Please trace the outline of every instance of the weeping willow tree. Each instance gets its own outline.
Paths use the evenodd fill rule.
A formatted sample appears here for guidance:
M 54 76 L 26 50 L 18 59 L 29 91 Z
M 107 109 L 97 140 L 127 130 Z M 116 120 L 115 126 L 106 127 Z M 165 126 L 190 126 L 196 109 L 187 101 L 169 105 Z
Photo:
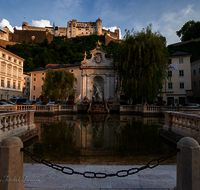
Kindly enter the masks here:
M 118 77 L 117 90 L 122 89 L 128 99 L 136 100 L 136 102 L 143 102 L 154 101 L 157 97 L 163 86 L 162 82 L 166 76 L 166 72 L 168 63 L 166 41 L 166 39 L 158 32 L 153 33 L 152 31 L 151 24 L 141 31 L 142 32 L 126 31 L 124 39 L 121 44 L 119 51 L 118 59 L 119 59 L 117 66 Z
M 61 69 L 58 70 L 48 69 L 46 72 L 44 80 L 43 91 L 42 93 L 44 97 L 49 97 L 47 98 L 61 100 L 63 101 L 67 97 L 74 94 L 71 93 L 74 93 L 74 86 L 76 82 L 77 84 L 77 80 L 75 77 L 73 73 L 69 72 L 69 70 Z

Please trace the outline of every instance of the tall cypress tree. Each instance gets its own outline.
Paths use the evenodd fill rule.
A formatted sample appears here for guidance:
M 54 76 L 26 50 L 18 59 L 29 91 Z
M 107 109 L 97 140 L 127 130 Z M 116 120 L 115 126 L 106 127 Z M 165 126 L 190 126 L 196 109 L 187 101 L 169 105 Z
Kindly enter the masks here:
M 151 24 L 141 31 L 142 32 L 127 31 L 123 40 L 120 47 L 118 57 L 119 61 L 117 65 L 118 79 L 118 88 L 123 90 L 127 98 L 138 101 L 136 103 L 143 102 L 154 101 L 157 97 L 159 93 L 162 89 L 163 84 L 163 80 L 166 76 L 166 72 L 168 63 L 166 40 L 159 32 L 160 31 L 153 33 L 152 31 Z

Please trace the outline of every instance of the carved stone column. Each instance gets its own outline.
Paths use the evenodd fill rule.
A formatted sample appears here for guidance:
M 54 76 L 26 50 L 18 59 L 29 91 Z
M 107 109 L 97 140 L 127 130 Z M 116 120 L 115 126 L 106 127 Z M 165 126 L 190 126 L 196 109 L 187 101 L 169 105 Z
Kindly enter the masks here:
M 110 74 L 106 74 L 107 83 L 106 81 L 107 88 L 106 90 L 107 90 L 106 100 L 108 100 L 108 99 L 110 95 L 109 91 L 110 89 Z
M 83 80 L 82 89 L 83 89 L 82 92 L 82 100 L 86 95 L 86 74 L 82 74 L 82 82 Z

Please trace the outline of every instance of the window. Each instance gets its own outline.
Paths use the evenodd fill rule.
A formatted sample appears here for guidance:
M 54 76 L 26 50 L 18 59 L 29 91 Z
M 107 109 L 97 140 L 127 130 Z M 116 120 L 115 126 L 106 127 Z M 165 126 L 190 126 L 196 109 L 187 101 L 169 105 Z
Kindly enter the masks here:
M 21 62 L 19 60 L 19 65 L 21 65 Z
M 36 86 L 33 86 L 33 91 L 37 90 L 36 89 Z
M 20 83 L 18 83 L 18 89 L 20 89 Z
M 33 95 L 33 100 L 35 100 L 35 95 Z
M 172 62 L 172 59 L 169 59 L 169 64 L 173 63 Z
M 184 82 L 180 82 L 179 85 L 179 89 L 185 89 L 185 83 Z
M 14 59 L 14 63 L 16 63 L 16 59 Z
M 43 92 L 43 85 L 41 85 L 41 89 Z
M 183 63 L 183 58 L 179 58 L 179 63 Z
M 36 78 L 34 78 L 33 81 L 36 81 Z
M 168 71 L 168 77 L 172 77 L 172 71 Z
M 7 81 L 7 88 L 10 88 L 10 81 Z
M 41 81 L 44 81 L 44 77 L 40 78 L 43 80 Z
M 1 83 L 1 87 L 4 87 L 4 80 L 2 78 Z
M 168 84 L 168 89 L 173 89 L 173 84 L 174 83 L 170 82 Z
M 41 74 L 44 75 L 44 73 Z
M 5 58 L 5 54 L 2 54 L 2 57 Z
M 196 81 L 193 82 L 194 86 L 196 86 Z
M 179 70 L 179 77 L 184 77 L 184 70 Z
M 36 76 L 36 74 L 33 75 Z
M 16 86 L 16 82 L 13 82 L 13 87 L 15 90 Z
M 30 86 L 30 84 L 31 83 L 27 82 L 27 86 Z
M 197 75 L 196 74 L 196 70 L 194 68 L 193 72 L 193 76 Z
M 9 62 L 11 59 L 10 55 L 8 58 Z
M 73 72 L 73 70 L 70 71 Z

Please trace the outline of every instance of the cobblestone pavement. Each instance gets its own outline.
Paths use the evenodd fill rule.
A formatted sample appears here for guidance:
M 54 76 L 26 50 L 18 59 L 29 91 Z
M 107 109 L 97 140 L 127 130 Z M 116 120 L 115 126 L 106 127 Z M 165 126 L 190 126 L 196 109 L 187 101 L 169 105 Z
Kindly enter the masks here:
M 51 190 L 82 189 L 96 189 L 101 190 L 116 189 L 151 190 L 173 190 L 176 185 L 176 165 L 160 165 L 155 168 L 151 169 L 146 169 L 136 174 L 125 177 L 108 177 L 104 179 L 93 179 L 85 178 L 82 176 L 74 174 L 72 175 L 66 175 L 61 172 L 48 167 L 42 164 L 32 164 L 24 163 L 24 187 L 28 190 Z M 82 172 L 87 171 L 113 173 L 117 172 L 118 170 L 129 169 L 133 167 L 141 167 L 139 166 L 109 165 L 64 165 L 72 168 L 76 171 Z

